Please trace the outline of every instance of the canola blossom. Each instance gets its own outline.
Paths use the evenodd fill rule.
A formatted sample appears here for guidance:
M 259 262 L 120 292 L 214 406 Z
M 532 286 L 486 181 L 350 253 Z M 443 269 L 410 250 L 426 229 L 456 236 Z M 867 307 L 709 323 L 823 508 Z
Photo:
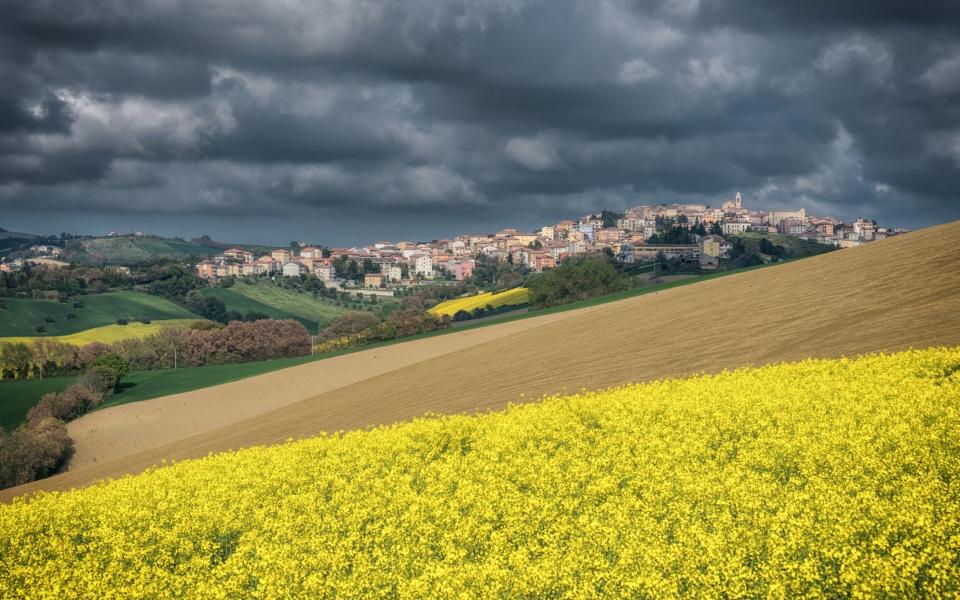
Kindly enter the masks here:
M 495 309 L 505 306 L 518 306 L 527 304 L 529 300 L 529 292 L 527 288 L 519 287 L 497 293 L 488 292 L 480 294 L 453 299 L 440 303 L 428 310 L 429 313 L 438 316 L 446 315 L 452 317 L 461 310 L 469 313 L 478 308 L 483 309 L 489 306 Z
M 0 597 L 196 597 L 200 598 L 357 597 L 443 598 L 478 597 L 957 597 L 960 584 L 960 349 L 934 349 L 848 359 L 808 361 L 554 397 L 479 416 L 451 416 L 222 454 L 67 493 L 41 495 L 0 508 Z

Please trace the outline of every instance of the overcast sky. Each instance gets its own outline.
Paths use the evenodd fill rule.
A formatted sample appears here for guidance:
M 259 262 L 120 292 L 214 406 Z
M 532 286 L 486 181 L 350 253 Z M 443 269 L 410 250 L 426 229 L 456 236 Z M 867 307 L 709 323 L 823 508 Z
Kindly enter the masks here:
M 293 238 L 336 245 L 402 238 L 429 239 L 514 226 L 529 228 L 603 207 L 618 209 L 643 203 L 694 201 L 717 204 L 741 189 L 746 205 L 763 209 L 805 207 L 809 213 L 874 218 L 885 224 L 917 227 L 960 218 L 960 3 L 956 0 L 634 0 L 122 0 L 0 0 L 0 227 L 33 232 L 135 230 L 189 236 L 207 233 L 221 240 L 284 243 Z

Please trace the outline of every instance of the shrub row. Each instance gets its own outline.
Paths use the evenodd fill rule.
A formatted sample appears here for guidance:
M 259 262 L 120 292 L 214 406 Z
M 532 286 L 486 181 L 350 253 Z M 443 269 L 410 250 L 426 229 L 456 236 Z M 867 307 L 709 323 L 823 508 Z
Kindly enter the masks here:
M 48 417 L 39 420 L 30 425 L 21 427 L 9 433 L 0 431 L 0 487 L 8 487 L 23 484 L 53 474 L 66 464 L 73 451 L 73 443 L 67 434 L 66 425 L 63 421 L 52 417 Z
M 297 321 L 259 320 L 250 322 L 232 322 L 225 327 L 211 322 L 198 322 L 187 329 L 167 327 L 147 338 L 122 340 L 111 345 L 93 343 L 80 347 L 61 343 L 48 339 L 38 339 L 30 343 L 0 344 L 0 379 L 18 379 L 77 373 L 92 365 L 103 355 L 113 353 L 122 357 L 133 370 L 148 370 L 170 368 L 176 366 L 196 366 L 254 361 L 308 355 L 311 350 L 311 337 L 306 328 Z
M 347 312 L 337 317 L 320 333 L 318 346 L 314 349 L 320 352 L 331 351 L 361 344 L 405 337 L 425 332 L 450 327 L 450 317 L 438 317 L 425 312 L 419 307 L 411 306 L 391 313 L 383 321 L 373 314 L 358 312 Z
M 120 380 L 128 371 L 128 364 L 120 357 L 113 354 L 100 356 L 78 380 L 62 392 L 45 394 L 38 403 L 28 412 L 26 424 L 8 434 L 0 431 L 0 488 L 23 484 L 53 474 L 66 464 L 73 452 L 73 443 L 67 434 L 66 421 L 74 419 L 99 405 L 112 394 Z

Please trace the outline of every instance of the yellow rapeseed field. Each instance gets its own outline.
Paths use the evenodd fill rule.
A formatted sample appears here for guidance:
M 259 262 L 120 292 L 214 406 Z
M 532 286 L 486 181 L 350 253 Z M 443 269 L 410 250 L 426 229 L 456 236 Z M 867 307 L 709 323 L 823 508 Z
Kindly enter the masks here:
M 460 310 L 470 312 L 477 308 L 484 308 L 489 305 L 495 308 L 510 305 L 523 305 L 529 301 L 529 291 L 525 288 L 519 287 L 497 293 L 488 292 L 446 301 L 431 308 L 428 312 L 437 316 L 447 315 L 452 317 Z
M 110 344 L 121 340 L 135 338 L 145 338 L 158 332 L 164 327 L 185 327 L 195 322 L 198 319 L 168 319 L 153 321 L 149 323 L 133 322 L 123 325 L 114 324 L 91 328 L 72 334 L 57 336 L 27 337 L 0 337 L 0 343 L 29 343 L 35 339 L 44 339 L 53 340 L 61 343 L 81 346 L 96 342 Z
M 960 588 L 960 351 L 956 347 L 836 360 L 816 360 L 555 397 L 486 415 L 443 417 L 214 456 L 63 494 L 41 495 L 0 508 L 0 597 L 393 597 L 416 598 L 491 597 L 956 597 Z

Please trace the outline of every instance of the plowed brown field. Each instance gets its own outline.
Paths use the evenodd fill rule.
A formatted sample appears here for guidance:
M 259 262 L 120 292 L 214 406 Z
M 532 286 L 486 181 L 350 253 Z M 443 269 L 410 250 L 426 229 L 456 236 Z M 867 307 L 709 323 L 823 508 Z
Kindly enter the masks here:
M 395 422 L 427 414 L 489 410 L 557 391 L 607 387 L 624 383 L 767 363 L 937 345 L 960 345 L 960 221 L 856 248 L 598 306 L 486 327 L 347 355 L 210 388 L 95 412 L 69 424 L 78 449 L 67 473 L 0 493 L 0 501 L 35 490 L 61 490 L 140 471 L 165 460 L 181 460 L 229 449 L 282 442 L 286 439 Z

